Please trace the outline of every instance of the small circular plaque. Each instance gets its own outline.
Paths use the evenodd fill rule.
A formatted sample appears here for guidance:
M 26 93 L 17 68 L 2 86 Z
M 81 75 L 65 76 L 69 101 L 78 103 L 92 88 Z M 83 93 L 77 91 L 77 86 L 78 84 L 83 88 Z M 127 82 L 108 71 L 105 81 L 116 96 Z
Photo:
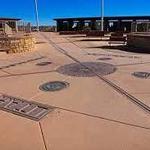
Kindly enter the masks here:
M 39 89 L 46 92 L 51 91 L 51 92 L 58 91 L 62 90 L 63 89 L 68 87 L 69 85 L 69 83 L 60 81 L 52 81 L 54 82 L 49 82 L 44 84 L 39 87 Z

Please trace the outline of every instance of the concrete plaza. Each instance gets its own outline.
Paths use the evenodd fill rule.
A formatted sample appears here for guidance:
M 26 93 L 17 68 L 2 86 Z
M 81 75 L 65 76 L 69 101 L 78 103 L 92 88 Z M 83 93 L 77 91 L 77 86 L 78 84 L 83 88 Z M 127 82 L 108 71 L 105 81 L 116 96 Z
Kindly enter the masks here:
M 125 51 L 118 48 L 110 48 L 107 41 L 103 41 L 99 38 L 89 38 L 82 36 L 73 35 L 61 36 L 56 33 L 33 33 L 37 40 L 36 49 L 31 52 L 8 55 L 4 53 L 0 53 L 0 67 L 18 63 L 17 65 L 0 69 L 0 93 L 25 99 L 29 101 L 33 101 L 52 106 L 56 108 L 53 112 L 51 112 L 38 122 L 3 111 L 0 111 L 0 117 L 1 121 L 0 130 L 0 149 L 3 150 L 150 150 L 150 113 L 132 101 L 132 97 L 138 100 L 149 109 L 150 105 L 150 79 L 145 79 L 137 78 L 131 74 L 135 72 L 150 72 L 150 54 L 136 53 Z M 115 72 L 105 76 L 100 76 L 98 73 L 91 77 L 85 77 L 69 76 L 58 72 L 57 68 L 69 64 L 76 63 L 83 64 L 83 62 L 100 62 L 114 65 L 117 68 Z M 69 83 L 69 87 L 60 91 L 52 92 L 45 92 L 40 90 L 39 87 L 42 84 L 51 81 L 64 81 Z M 53 62 L 46 66 L 38 66 L 35 64 L 42 62 L 46 62 L 48 61 Z M 33 59 L 36 60 L 20 64 L 19 62 L 25 61 Z M 119 88 L 122 92 L 116 89 Z M 40 57 L 42 59 L 35 59 Z

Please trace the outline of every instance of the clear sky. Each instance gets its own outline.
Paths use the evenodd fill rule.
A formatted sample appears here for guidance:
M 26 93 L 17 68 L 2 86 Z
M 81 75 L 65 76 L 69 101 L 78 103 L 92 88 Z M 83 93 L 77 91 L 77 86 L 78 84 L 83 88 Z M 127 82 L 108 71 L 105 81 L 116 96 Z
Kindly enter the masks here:
M 48 25 L 53 23 L 52 19 L 54 18 L 69 17 L 83 17 L 100 16 L 100 0 L 38 0 L 39 4 L 39 10 L 40 24 L 43 24 Z M 115 15 L 119 16 L 124 15 L 150 15 L 150 0 L 105 0 L 105 16 L 111 16 Z M 34 0 L 0 0 L 0 17 L 16 17 L 24 19 L 26 21 L 30 21 L 34 24 L 35 23 L 34 8 Z

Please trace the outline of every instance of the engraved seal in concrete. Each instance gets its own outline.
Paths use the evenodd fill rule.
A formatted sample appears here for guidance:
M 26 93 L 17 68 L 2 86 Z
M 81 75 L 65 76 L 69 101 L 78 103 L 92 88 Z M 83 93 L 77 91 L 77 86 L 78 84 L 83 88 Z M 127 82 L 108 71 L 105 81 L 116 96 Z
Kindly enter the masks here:
M 60 81 L 52 81 L 54 82 L 49 82 L 44 84 L 39 87 L 39 89 L 43 91 L 47 92 L 51 91 L 49 92 L 59 91 L 63 89 L 68 87 L 69 85 L 69 83 Z
M 150 72 L 134 72 L 132 75 L 138 78 L 146 79 L 150 79 Z
M 92 77 L 98 75 L 99 75 L 103 76 L 108 75 L 115 72 L 116 71 L 116 67 L 114 65 L 106 63 L 96 62 L 84 62 L 80 64 L 78 63 L 67 64 L 67 65 L 59 67 L 56 71 L 62 74 L 70 76 L 83 77 Z

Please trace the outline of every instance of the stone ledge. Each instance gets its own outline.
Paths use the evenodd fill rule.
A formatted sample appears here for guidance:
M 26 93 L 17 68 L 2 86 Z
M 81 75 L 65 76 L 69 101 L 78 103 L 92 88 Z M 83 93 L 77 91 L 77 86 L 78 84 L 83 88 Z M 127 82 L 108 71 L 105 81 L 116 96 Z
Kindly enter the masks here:
M 138 48 L 143 50 L 143 51 L 147 50 L 145 51 L 150 52 L 150 34 L 142 34 L 144 33 L 140 34 L 135 34 L 137 33 L 133 34 L 129 34 L 127 37 L 127 44 L 128 46 Z
M 35 42 L 35 38 L 31 36 L 22 36 L 20 37 L 8 37 L 0 38 L 0 42 L 2 50 L 3 49 L 10 49 L 6 52 L 9 53 L 19 53 L 23 52 L 30 51 L 34 50 L 36 41 Z

